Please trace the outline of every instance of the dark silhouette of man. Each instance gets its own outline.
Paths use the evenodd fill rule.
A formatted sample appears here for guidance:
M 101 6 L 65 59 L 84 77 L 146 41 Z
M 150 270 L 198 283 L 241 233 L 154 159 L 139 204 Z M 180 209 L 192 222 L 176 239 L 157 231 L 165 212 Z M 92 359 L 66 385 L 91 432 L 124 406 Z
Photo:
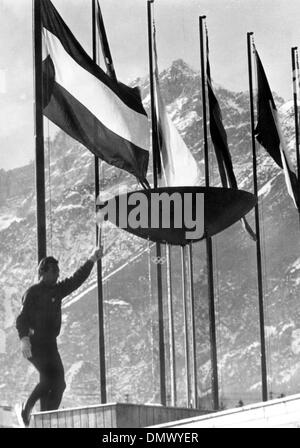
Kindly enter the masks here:
M 80 287 L 90 274 L 95 262 L 102 257 L 102 248 L 96 248 L 88 260 L 70 277 L 58 282 L 59 274 L 58 260 L 50 256 L 41 260 L 38 267 L 39 282 L 33 285 L 27 289 L 22 299 L 22 309 L 16 320 L 16 326 L 21 343 L 21 349 L 23 356 L 33 364 L 40 374 L 40 380 L 30 395 L 25 405 L 20 409 L 21 417 L 25 426 L 29 426 L 31 412 L 36 402 L 40 399 L 41 411 L 54 410 L 59 408 L 65 388 L 64 368 L 57 347 L 57 340 L 61 327 L 61 309 L 62 299 Z

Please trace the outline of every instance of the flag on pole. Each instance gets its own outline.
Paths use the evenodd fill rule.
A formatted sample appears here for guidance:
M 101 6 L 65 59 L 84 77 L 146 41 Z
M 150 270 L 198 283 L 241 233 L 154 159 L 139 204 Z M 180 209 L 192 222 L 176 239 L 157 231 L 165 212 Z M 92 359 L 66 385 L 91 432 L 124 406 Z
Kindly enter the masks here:
M 299 61 L 298 54 L 298 50 L 297 48 L 296 55 L 296 64 L 295 77 L 296 89 L 299 96 L 300 88 L 300 76 Z
M 208 91 L 209 113 L 209 125 L 210 133 L 216 156 L 221 180 L 223 187 L 229 187 L 237 189 L 237 183 L 233 169 L 231 156 L 228 145 L 226 132 L 222 120 L 222 115 L 220 107 L 212 86 L 210 68 L 209 55 L 208 36 L 206 36 L 207 57 L 206 72 L 207 87 Z
M 212 85 L 210 69 L 209 54 L 208 36 L 206 32 L 206 77 L 208 93 L 209 113 L 209 125 L 210 133 L 215 152 L 219 170 L 221 181 L 223 187 L 229 187 L 234 189 L 238 189 L 237 183 L 233 168 L 231 156 L 228 145 L 226 132 L 223 123 L 221 110 L 216 96 L 213 89 Z M 252 239 L 256 241 L 256 235 L 244 216 L 241 220 L 244 227 Z
M 254 47 L 254 52 L 256 60 L 257 76 L 257 123 L 255 131 L 256 139 L 266 150 L 280 168 L 283 169 L 287 186 L 288 192 L 292 198 L 296 207 L 299 209 L 299 184 L 295 169 L 289 158 L 281 130 L 278 113 L 269 84 L 262 64 L 260 58 L 256 49 Z
M 111 54 L 107 37 L 103 19 L 101 9 L 99 3 L 99 1 L 97 0 L 97 15 L 96 15 L 98 31 L 100 38 L 101 45 L 102 51 L 107 71 L 107 73 L 111 78 L 115 80 L 117 79 Z
M 158 181 L 160 186 L 193 186 L 200 185 L 202 176 L 200 169 L 194 157 L 186 145 L 169 116 L 161 94 L 160 88 L 155 33 L 155 29 L 153 26 L 154 73 L 154 96 L 156 117 L 154 118 L 156 122 L 159 141 L 160 161 L 158 169 Z
M 87 54 L 73 35 L 56 10 L 50 0 L 41 0 L 41 11 L 44 39 L 47 55 L 43 62 L 43 79 L 44 115 L 97 156 L 110 164 L 127 171 L 136 176 L 142 182 L 146 181 L 149 155 L 149 125 L 147 116 L 142 104 L 138 88 L 131 88 L 110 78 Z

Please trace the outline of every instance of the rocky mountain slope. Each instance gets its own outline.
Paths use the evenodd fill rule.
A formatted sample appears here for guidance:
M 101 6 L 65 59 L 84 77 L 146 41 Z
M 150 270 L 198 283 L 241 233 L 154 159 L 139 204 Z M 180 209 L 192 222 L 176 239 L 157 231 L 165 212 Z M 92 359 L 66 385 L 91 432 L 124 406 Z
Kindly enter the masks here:
M 106 223 L 104 231 L 104 246 L 113 243 L 103 261 L 105 313 L 105 336 L 108 401 L 159 402 L 159 364 L 155 251 L 146 242 Z M 265 318 L 269 397 L 297 393 L 300 380 L 300 312 L 298 296 L 300 276 L 299 241 L 299 218 L 286 189 L 283 175 L 263 149 L 258 147 L 258 156 Z M 260 342 L 256 268 L 256 246 L 238 223 L 213 239 L 216 319 L 220 397 L 223 406 L 235 406 L 241 399 L 244 403 L 261 400 Z M 27 396 L 37 379 L 37 374 L 21 356 L 14 322 L 20 308 L 22 292 L 36 279 L 36 250 L 34 166 L 30 165 L 6 172 L 0 170 L 0 404 L 11 404 Z M 46 157 L 47 231 L 49 252 L 59 258 L 62 276 L 70 275 L 89 254 L 94 245 L 95 232 L 93 156 L 83 147 L 59 131 L 55 137 L 46 141 Z M 97 294 L 95 270 L 79 291 L 65 302 L 62 332 L 59 341 L 68 384 L 62 407 L 100 403 Z M 199 75 L 180 59 L 161 74 L 161 87 L 170 115 L 199 164 L 203 164 L 203 144 L 201 87 Z M 248 92 L 232 92 L 216 86 L 239 188 L 252 191 L 252 163 Z M 199 406 L 210 409 L 211 405 L 211 374 L 205 242 L 193 244 L 193 265 L 196 331 L 197 375 Z M 187 405 L 186 366 L 182 293 L 181 261 L 180 248 L 173 248 L 171 253 L 176 351 L 177 405 Z M 111 195 L 120 184 L 138 188 L 135 179 L 128 174 L 102 163 L 101 174 L 101 191 Z M 274 96 L 280 109 L 285 137 L 292 156 L 294 137 L 292 104 Z M 170 375 L 166 267 L 163 263 L 167 393 L 170 400 Z M 149 110 L 149 79 L 138 79 L 145 106 Z M 213 186 L 220 185 L 215 158 L 210 156 L 211 180 Z M 247 217 L 254 228 L 254 217 L 252 211 Z M 191 323 L 189 318 L 188 337 L 191 345 Z M 152 168 L 150 163 L 148 177 L 150 182 Z

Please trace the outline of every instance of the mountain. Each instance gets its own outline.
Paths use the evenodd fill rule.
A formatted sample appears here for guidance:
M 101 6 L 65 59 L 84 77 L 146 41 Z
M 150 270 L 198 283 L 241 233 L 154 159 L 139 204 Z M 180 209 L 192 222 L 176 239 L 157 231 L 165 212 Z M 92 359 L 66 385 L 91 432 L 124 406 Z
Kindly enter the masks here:
M 104 224 L 104 246 L 112 244 L 103 260 L 106 364 L 108 401 L 159 402 L 159 362 L 155 251 L 152 245 L 109 224 Z M 263 149 L 257 145 L 259 204 L 261 223 L 265 324 L 269 397 L 297 393 L 300 380 L 300 307 L 298 298 L 300 277 L 299 217 L 286 190 L 283 174 Z M 256 273 L 256 246 L 238 223 L 213 238 L 217 349 L 220 397 L 222 407 L 233 407 L 241 400 L 244 404 L 261 400 L 260 329 Z M 34 165 L 30 165 L 9 171 L 0 170 L 0 319 L 0 404 L 12 404 L 27 397 L 37 380 L 37 373 L 21 356 L 14 321 L 20 309 L 22 293 L 36 280 L 36 235 Z M 95 238 L 94 175 L 93 156 L 79 144 L 60 131 L 45 143 L 48 250 L 59 259 L 62 277 L 70 275 L 93 250 Z M 59 345 L 66 372 L 67 388 L 62 403 L 63 407 L 95 404 L 100 402 L 97 295 L 95 268 L 88 281 L 64 303 L 62 328 Z M 161 89 L 171 117 L 199 164 L 203 165 L 203 142 L 201 88 L 200 76 L 182 60 L 178 60 L 160 74 Z M 219 85 L 214 89 L 220 103 L 239 188 L 252 192 L 252 159 L 248 92 L 231 92 Z M 193 269 L 196 331 L 197 376 L 199 407 L 211 409 L 211 373 L 205 242 L 193 244 Z M 186 406 L 186 361 L 180 248 L 171 248 L 176 355 L 177 405 Z M 119 187 L 140 188 L 130 174 L 101 163 L 101 195 L 115 195 Z M 284 133 L 291 154 L 294 146 L 293 104 L 275 96 L 282 120 Z M 165 254 L 163 250 L 164 305 L 167 393 L 170 401 L 169 330 Z M 144 105 L 150 111 L 149 78 L 134 81 L 140 86 Z M 210 155 L 211 185 L 220 186 L 215 157 Z M 188 339 L 191 348 L 190 291 L 188 287 Z M 254 229 L 254 215 L 252 211 L 247 217 Z M 152 164 L 150 160 L 148 179 L 152 180 Z M 188 355 L 192 368 L 191 349 Z

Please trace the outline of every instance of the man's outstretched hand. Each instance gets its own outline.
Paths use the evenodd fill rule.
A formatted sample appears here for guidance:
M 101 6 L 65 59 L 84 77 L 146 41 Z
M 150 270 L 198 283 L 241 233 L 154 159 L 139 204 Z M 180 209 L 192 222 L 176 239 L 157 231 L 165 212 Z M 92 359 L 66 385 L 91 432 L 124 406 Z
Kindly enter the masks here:
M 24 358 L 28 359 L 32 357 L 31 346 L 30 340 L 29 337 L 26 336 L 22 338 L 20 342 L 21 342 L 21 351 L 24 357 Z
M 100 248 L 95 248 L 91 255 L 89 259 L 93 261 L 94 263 L 98 261 L 103 255 L 103 248 L 101 245 Z

